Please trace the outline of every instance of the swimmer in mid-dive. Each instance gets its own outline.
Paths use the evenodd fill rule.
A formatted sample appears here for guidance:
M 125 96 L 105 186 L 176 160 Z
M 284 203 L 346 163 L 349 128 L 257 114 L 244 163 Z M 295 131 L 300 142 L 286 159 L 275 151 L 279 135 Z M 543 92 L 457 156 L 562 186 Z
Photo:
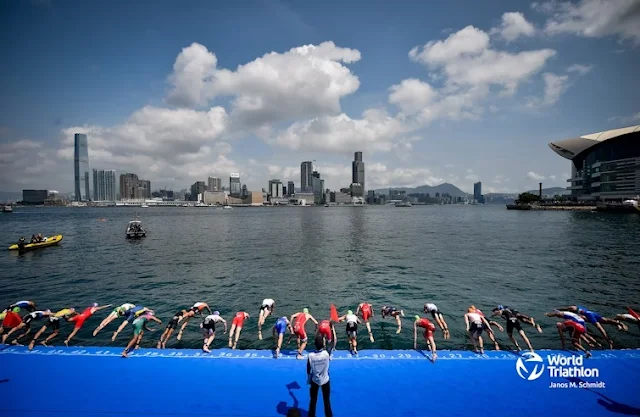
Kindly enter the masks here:
M 231 329 L 229 335 L 229 345 L 232 349 L 236 349 L 238 340 L 240 336 L 243 326 L 244 321 L 250 317 L 249 314 L 243 311 L 241 311 L 236 313 L 235 317 L 233 318 L 232 323 Z M 234 332 L 235 334 L 235 340 L 233 340 Z
M 259 340 L 262 340 L 262 327 L 264 324 L 266 319 L 270 314 L 274 312 L 275 306 L 275 300 L 268 298 L 263 300 L 260 309 L 258 323 L 258 336 Z
M 557 308 L 557 310 L 563 310 L 577 313 L 583 316 L 587 322 L 592 324 L 597 328 L 608 343 L 610 348 L 613 349 L 613 342 L 601 324 L 606 324 L 615 325 L 620 330 L 626 331 L 628 328 L 625 324 L 618 320 L 603 317 L 597 313 L 589 310 L 583 306 L 569 306 Z
M 202 323 L 200 325 L 203 335 L 204 339 L 203 346 L 202 350 L 207 353 L 210 353 L 209 345 L 214 341 L 216 331 L 215 327 L 218 322 L 222 322 L 224 326 L 224 334 L 228 333 L 227 332 L 227 323 L 220 315 L 219 311 L 214 311 L 213 314 L 206 316 Z
M 207 310 L 209 313 L 209 315 L 213 315 L 211 310 L 207 303 L 201 302 L 196 302 L 190 309 L 190 314 L 183 316 L 183 324 L 180 329 L 177 336 L 177 340 L 180 341 L 182 337 L 184 330 L 188 324 L 191 318 L 195 316 L 195 314 L 200 314 L 198 315 L 203 316 L 203 310 Z
M 36 311 L 36 306 L 35 302 L 31 301 L 19 301 L 13 304 L 12 304 L 6 308 L 3 312 L 12 311 L 16 313 L 20 312 L 22 310 L 27 310 L 28 312 L 32 312 Z
M 19 340 L 30 333 L 31 325 L 34 320 L 39 320 L 48 317 L 52 314 L 50 310 L 43 311 L 35 311 L 27 314 L 23 317 L 22 322 L 17 326 L 13 328 L 7 333 L 2 336 L 2 344 L 6 343 L 7 338 L 14 333 L 22 329 L 25 329 L 23 333 L 18 336 L 13 340 L 12 344 L 19 344 Z
M 369 335 L 370 342 L 373 343 L 375 342 L 370 323 L 369 319 L 373 317 L 374 313 L 373 306 L 369 303 L 361 302 L 358 306 L 356 311 L 356 315 L 361 315 L 362 319 L 366 325 Z
M 289 320 L 286 316 L 278 318 L 273 328 L 272 332 L 273 334 L 274 340 L 277 340 L 276 348 L 275 353 L 275 359 L 280 355 L 280 351 L 282 346 L 284 334 L 285 334 L 287 329 L 289 329 L 290 334 L 294 335 L 293 329 Z
M 166 343 L 170 338 L 172 334 L 177 326 L 185 317 L 189 315 L 193 316 L 195 313 L 192 311 L 188 311 L 183 309 L 183 310 L 176 312 L 173 317 L 169 322 L 166 327 L 157 345 L 157 349 L 163 349 L 166 347 Z
M 18 313 L 21 309 L 18 307 L 16 307 L 11 310 L 6 310 L 0 313 L 1 326 L 0 324 L 0 334 L 7 332 L 16 327 L 22 323 L 22 317 Z
M 525 342 L 532 353 L 534 350 L 525 332 L 522 328 L 518 316 L 510 309 L 500 305 L 492 310 L 493 315 L 501 316 L 505 319 L 507 324 L 506 328 L 507 334 L 512 343 L 515 345 L 517 350 L 520 351 L 521 349 L 517 341 L 513 335 L 513 329 L 517 330 L 519 334 Z
M 129 303 L 125 303 L 114 309 L 100 324 L 93 332 L 94 337 L 103 329 L 110 323 L 116 319 L 117 317 L 122 316 L 128 311 L 136 307 L 134 304 Z
M 574 347 L 579 350 L 585 352 L 585 355 L 588 359 L 591 355 L 591 353 L 581 345 L 581 340 L 586 333 L 586 328 L 580 324 L 574 321 L 570 320 L 566 320 L 563 322 L 559 322 L 556 324 L 560 338 L 563 350 L 566 348 L 565 343 L 564 332 L 566 331 L 570 332 L 571 336 L 571 341 Z
M 48 317 L 47 321 L 35 335 L 29 344 L 28 348 L 31 350 L 33 349 L 37 340 L 49 327 L 52 329 L 52 333 L 43 341 L 40 343 L 44 346 L 48 346 L 48 342 L 54 338 L 59 334 L 60 324 L 60 320 L 63 319 L 67 320 L 69 318 L 77 314 L 74 308 L 65 308 Z
M 403 310 L 397 311 L 396 308 L 388 306 L 383 306 L 381 310 L 382 318 L 383 319 L 387 316 L 395 317 L 398 327 L 396 334 L 402 333 L 401 332 L 402 326 L 401 317 L 404 317 L 404 313 Z
M 432 317 L 436 322 L 443 332 L 444 339 L 450 339 L 450 333 L 446 322 L 442 314 L 436 305 L 432 303 L 425 303 L 423 309 L 424 313 L 431 313 Z
M 415 315 L 415 320 L 413 325 L 414 331 L 414 349 L 418 350 L 417 349 L 417 327 L 421 327 L 425 329 L 424 336 L 426 342 L 432 353 L 432 360 L 434 363 L 437 358 L 436 348 L 436 344 L 433 336 L 436 329 L 434 324 L 426 318 L 421 318 L 417 315 Z
M 98 303 L 93 303 L 93 305 L 87 308 L 80 314 L 68 318 L 67 321 L 75 323 L 74 329 L 64 342 L 67 347 L 71 340 L 77 333 L 83 325 L 86 320 L 94 314 L 94 313 L 103 309 L 111 307 L 111 305 L 99 306 Z
M 640 319 L 629 313 L 624 313 L 622 314 L 617 314 L 616 316 L 616 320 L 623 321 L 624 321 L 637 324 L 639 329 L 640 329 Z
M 302 353 L 306 346 L 308 340 L 305 327 L 307 321 L 310 320 L 318 327 L 318 322 L 309 312 L 308 308 L 304 308 L 302 312 L 295 313 L 291 316 L 290 320 L 293 324 L 293 330 L 295 335 L 297 339 L 297 346 L 298 348 L 297 359 L 303 359 Z
M 475 307 L 471 306 L 468 310 L 464 317 L 467 332 L 474 346 L 474 352 L 484 354 L 482 334 L 483 329 L 486 329 L 488 333 L 492 333 L 489 323 L 483 315 L 481 315 Z
M 501 333 L 505 330 L 500 324 L 492 320 L 488 319 L 482 323 L 483 330 L 486 331 L 490 339 L 494 344 L 495 350 L 500 350 L 500 347 L 495 337 L 495 333 L 491 327 L 492 326 L 496 327 Z M 475 307 L 473 304 L 469 307 L 472 309 L 482 317 L 486 318 L 483 312 Z
M 113 334 L 111 340 L 115 341 L 118 335 L 128 324 L 133 322 L 137 318 L 150 311 L 152 311 L 149 308 L 140 306 L 135 306 L 127 310 L 120 310 L 118 313 L 119 316 L 124 316 L 125 319 L 118 328 Z
M 133 331 L 133 336 L 122 353 L 122 357 L 127 358 L 129 353 L 134 349 L 138 348 L 141 342 L 145 329 L 149 331 L 154 331 L 156 329 L 148 328 L 146 324 L 150 320 L 154 321 L 161 325 L 161 320 L 157 318 L 151 310 L 147 310 L 145 314 L 141 315 L 134 319 L 132 323 Z
M 322 320 L 319 324 L 317 328 L 316 335 L 321 335 L 325 340 L 325 344 L 327 351 L 330 355 L 335 348 L 337 343 L 337 337 L 333 321 L 327 320 Z
M 531 316 L 526 315 L 520 312 L 514 308 L 508 306 L 498 305 L 496 309 L 501 310 L 507 309 L 511 311 L 520 322 L 531 325 L 536 328 L 539 333 L 542 333 L 542 329 L 537 323 L 536 325 L 535 319 Z
M 347 314 L 339 318 L 338 321 L 341 322 L 346 321 L 346 332 L 350 347 L 350 350 L 353 355 L 358 355 L 357 346 L 357 332 L 358 324 L 361 322 L 357 315 L 353 314 L 352 310 L 348 310 Z M 334 345 L 335 348 L 335 342 Z
M 575 313 L 566 311 L 560 311 L 556 310 L 552 312 L 546 313 L 544 314 L 548 317 L 555 317 L 563 319 L 564 321 L 568 320 L 573 321 L 579 324 L 585 328 L 585 332 L 582 336 L 589 345 L 590 347 L 601 346 L 601 344 L 594 338 L 590 335 L 587 329 L 587 325 L 583 317 Z

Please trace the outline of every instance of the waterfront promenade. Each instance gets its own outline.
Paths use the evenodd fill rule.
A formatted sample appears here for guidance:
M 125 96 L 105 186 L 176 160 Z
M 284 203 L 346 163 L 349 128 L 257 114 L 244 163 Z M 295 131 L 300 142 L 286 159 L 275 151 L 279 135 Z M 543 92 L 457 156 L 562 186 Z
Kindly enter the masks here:
M 32 353 L 21 347 L 0 346 L 0 385 L 4 399 L 0 404 L 0 416 L 19 415 L 23 417 L 160 416 L 210 416 L 243 417 L 284 416 L 292 406 L 300 407 L 302 417 L 307 415 L 309 395 L 305 372 L 306 363 L 290 352 L 275 360 L 267 350 L 215 350 L 209 355 L 196 350 L 166 350 L 144 349 L 135 352 L 127 359 L 120 358 L 121 348 L 107 347 L 36 348 Z M 640 350 L 595 351 L 593 358 L 584 361 L 584 367 L 598 368 L 599 378 L 551 378 L 546 368 L 539 378 L 531 380 L 521 378 L 516 369 L 518 356 L 514 353 L 491 351 L 482 356 L 466 351 L 441 351 L 436 363 L 430 362 L 427 351 L 404 351 L 362 350 L 357 358 L 344 351 L 337 351 L 331 363 L 332 404 L 335 416 L 476 416 L 556 416 L 565 415 L 600 416 L 640 415 L 640 383 L 637 378 L 640 373 Z M 605 383 L 604 388 L 570 388 L 570 383 L 593 382 L 597 380 Z M 549 356 L 571 357 L 571 352 L 540 350 L 539 354 L 545 360 Z M 532 362 L 525 362 L 526 372 L 535 373 Z M 568 388 L 549 388 L 552 382 L 566 384 Z M 318 416 L 325 415 L 320 398 Z

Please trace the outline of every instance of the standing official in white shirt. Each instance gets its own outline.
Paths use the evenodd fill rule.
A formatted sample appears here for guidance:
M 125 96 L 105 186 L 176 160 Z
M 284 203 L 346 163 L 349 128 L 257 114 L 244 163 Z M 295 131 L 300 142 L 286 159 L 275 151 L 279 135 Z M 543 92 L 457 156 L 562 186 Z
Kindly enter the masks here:
M 324 338 L 319 333 L 315 338 L 315 343 L 316 351 L 308 354 L 307 370 L 308 378 L 308 382 L 310 385 L 310 401 L 308 417 L 316 417 L 316 405 L 320 387 L 322 391 L 325 413 L 326 417 L 333 417 L 330 401 L 330 382 L 329 373 L 330 355 L 324 348 Z

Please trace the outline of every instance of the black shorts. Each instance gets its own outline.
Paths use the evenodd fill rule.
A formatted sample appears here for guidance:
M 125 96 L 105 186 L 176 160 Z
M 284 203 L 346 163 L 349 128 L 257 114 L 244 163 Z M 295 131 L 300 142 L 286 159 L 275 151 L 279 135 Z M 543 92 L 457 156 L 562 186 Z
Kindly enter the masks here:
M 174 329 L 177 327 L 180 316 L 174 316 L 169 322 L 166 327 L 166 329 Z
M 60 318 L 58 317 L 51 317 L 46 321 L 45 326 L 52 329 L 54 331 L 55 331 L 59 330 L 60 326 Z
M 272 310 L 272 306 L 265 304 L 263 304 L 260 309 L 261 310 L 268 310 L 270 313 Z
M 211 331 L 215 333 L 215 322 L 211 321 L 213 322 L 207 323 L 202 323 L 201 327 L 203 330 L 207 330 Z
M 23 323 L 25 326 L 25 328 L 29 329 L 32 321 L 35 320 L 32 315 L 28 315 L 24 318 L 23 319 Z
M 506 330 L 508 334 L 512 334 L 515 328 L 518 332 L 522 330 L 521 325 L 517 318 L 512 318 L 507 320 L 507 323 Z
M 434 310 L 430 312 L 432 313 L 431 314 L 434 319 L 437 319 L 439 315 L 443 314 L 438 310 Z
M 470 327 L 470 331 L 472 335 L 479 336 L 482 334 L 483 329 L 487 328 L 486 327 L 486 324 L 482 323 L 484 324 L 481 325 L 477 323 L 471 323 Z
M 487 326 L 487 325 L 483 320 L 482 325 L 482 330 L 489 330 L 489 326 Z
M 346 328 L 346 332 L 348 337 L 356 337 L 357 333 L 357 323 L 349 322 L 348 321 Z

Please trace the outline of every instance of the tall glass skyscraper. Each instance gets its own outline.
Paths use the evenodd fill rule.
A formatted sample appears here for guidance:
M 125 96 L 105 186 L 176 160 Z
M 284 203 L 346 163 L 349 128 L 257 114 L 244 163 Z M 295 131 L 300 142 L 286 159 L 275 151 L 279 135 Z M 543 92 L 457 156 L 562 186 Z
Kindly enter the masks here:
M 234 197 L 240 197 L 241 195 L 241 189 L 240 174 L 238 173 L 231 173 L 230 176 L 230 195 Z
M 90 201 L 90 174 L 87 136 L 84 134 L 74 134 L 74 183 L 75 201 Z
M 362 158 L 362 152 L 354 152 L 354 160 L 352 163 L 352 184 L 359 184 L 359 187 L 352 187 L 352 196 L 360 197 L 364 197 L 365 183 L 365 164 Z
M 116 201 L 116 177 L 115 170 L 101 170 L 93 169 L 93 195 L 94 201 Z
M 313 165 L 312 161 L 305 161 L 301 163 L 301 192 L 310 192 L 313 188 Z

